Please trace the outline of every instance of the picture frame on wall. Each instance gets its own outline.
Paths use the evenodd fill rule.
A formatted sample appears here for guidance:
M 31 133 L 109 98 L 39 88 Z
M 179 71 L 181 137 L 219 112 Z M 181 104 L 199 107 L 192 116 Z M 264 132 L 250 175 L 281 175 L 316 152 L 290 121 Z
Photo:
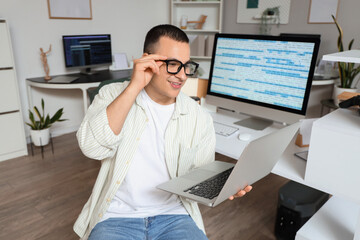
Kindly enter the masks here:
M 310 24 L 329 23 L 333 23 L 333 19 L 332 19 L 331 15 L 334 15 L 337 19 L 337 13 L 339 2 L 341 0 L 310 0 L 310 5 L 309 9 L 308 22 Z
M 91 0 L 47 0 L 48 6 L 49 18 L 52 19 L 73 19 L 90 20 L 92 19 L 92 15 Z

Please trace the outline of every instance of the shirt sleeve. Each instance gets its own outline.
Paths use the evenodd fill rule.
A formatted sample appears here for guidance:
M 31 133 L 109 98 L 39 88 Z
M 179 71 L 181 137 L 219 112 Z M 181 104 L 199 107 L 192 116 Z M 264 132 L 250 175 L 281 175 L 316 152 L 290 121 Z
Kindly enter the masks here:
M 127 84 L 125 83 L 114 83 L 102 87 L 87 111 L 78 131 L 77 132 L 77 137 L 80 148 L 85 156 L 94 159 L 101 160 L 115 155 L 118 146 L 123 138 L 123 130 L 118 135 L 114 134 L 109 125 L 106 110 L 107 106 L 126 88 Z
M 197 167 L 207 164 L 215 160 L 215 150 L 216 140 L 212 117 L 211 118 L 210 114 L 206 113 L 202 126 L 206 127 L 202 128 L 200 144 L 199 145 L 196 154 L 196 163 Z

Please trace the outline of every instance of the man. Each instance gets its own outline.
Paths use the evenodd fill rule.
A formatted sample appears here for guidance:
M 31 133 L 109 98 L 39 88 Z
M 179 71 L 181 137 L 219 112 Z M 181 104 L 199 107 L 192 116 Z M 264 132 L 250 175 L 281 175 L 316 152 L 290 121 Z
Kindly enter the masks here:
M 102 88 L 90 107 L 77 134 L 80 147 L 85 155 L 91 158 L 101 160 L 101 168 L 90 198 L 84 207 L 74 226 L 74 231 L 83 239 L 97 240 L 102 239 L 110 240 L 115 239 L 207 239 L 204 233 L 204 228 L 199 209 L 196 203 L 157 189 L 156 186 L 174 177 L 182 175 L 199 166 L 214 161 L 215 137 L 211 116 L 200 108 L 198 104 L 180 91 L 187 78 L 195 73 L 198 65 L 190 60 L 189 40 L 184 32 L 171 25 L 160 25 L 151 29 L 146 36 L 143 57 L 134 61 L 133 73 L 130 82 L 110 84 Z M 230 198 L 240 197 L 251 190 L 250 186 Z

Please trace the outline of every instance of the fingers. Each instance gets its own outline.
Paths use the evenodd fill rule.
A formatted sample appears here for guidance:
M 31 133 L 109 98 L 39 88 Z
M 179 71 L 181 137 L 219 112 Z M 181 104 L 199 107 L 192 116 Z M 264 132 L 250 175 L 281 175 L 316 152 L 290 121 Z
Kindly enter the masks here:
M 145 71 L 149 69 L 151 69 L 152 72 L 156 74 L 159 74 L 159 67 L 162 65 L 158 65 L 154 60 L 150 60 L 139 59 L 135 60 L 134 61 L 134 71 Z
M 142 57 L 134 60 L 134 70 L 138 70 L 143 71 L 147 70 L 147 68 L 150 68 L 154 74 L 159 74 L 159 67 L 165 63 L 157 60 L 164 60 L 168 58 L 165 56 L 154 54 L 150 54 L 144 53 Z
M 244 195 L 252 190 L 252 186 L 249 185 L 247 186 L 243 189 L 238 192 L 232 196 L 229 197 L 229 200 L 232 200 L 236 198 L 243 197 Z
M 249 185 L 244 188 L 244 189 L 246 192 L 247 193 L 251 191 L 252 190 L 252 186 Z
M 164 60 L 168 58 L 165 56 L 160 55 L 156 54 L 150 54 L 144 53 L 141 58 L 133 60 L 134 65 L 133 70 L 131 81 L 132 85 L 141 90 L 142 89 L 150 82 L 154 74 L 160 74 L 160 66 L 165 63 L 161 61 L 158 60 Z
M 137 59 L 138 60 L 155 60 L 153 61 L 160 60 L 166 60 L 167 58 L 166 56 L 155 54 L 150 54 L 144 53 L 141 58 Z

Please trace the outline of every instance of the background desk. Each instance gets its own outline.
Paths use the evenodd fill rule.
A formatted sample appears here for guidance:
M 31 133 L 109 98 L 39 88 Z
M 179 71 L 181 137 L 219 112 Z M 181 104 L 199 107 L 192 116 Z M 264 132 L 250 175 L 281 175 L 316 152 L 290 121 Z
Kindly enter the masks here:
M 83 96 L 83 101 L 84 111 L 85 113 L 88 107 L 88 102 L 87 89 L 97 87 L 100 82 L 107 80 L 113 80 L 128 77 L 131 75 L 132 70 L 125 70 L 111 71 L 107 70 L 99 71 L 95 74 L 91 75 L 85 75 L 80 73 L 64 75 L 65 76 L 69 76 L 80 77 L 71 83 L 56 83 L 46 82 L 43 77 L 33 78 L 26 79 L 28 95 L 29 104 L 29 108 L 33 107 L 32 93 L 31 89 L 33 87 L 51 89 L 81 89 Z M 53 78 L 57 76 L 52 76 Z

